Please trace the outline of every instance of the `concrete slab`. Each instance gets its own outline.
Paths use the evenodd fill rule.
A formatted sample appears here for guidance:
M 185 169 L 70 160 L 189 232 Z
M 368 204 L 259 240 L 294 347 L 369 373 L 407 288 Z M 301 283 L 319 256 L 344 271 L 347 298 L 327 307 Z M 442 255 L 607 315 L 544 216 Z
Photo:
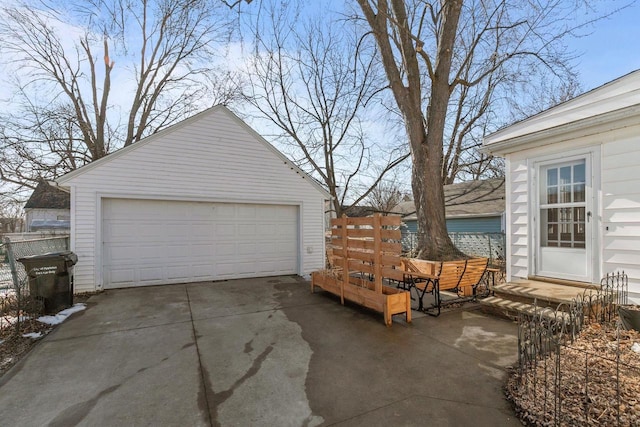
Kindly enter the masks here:
M 113 290 L 108 290 L 92 297 L 88 302 L 89 309 L 78 313 L 83 317 L 82 321 L 72 322 L 65 324 L 64 328 L 59 328 L 56 332 L 57 339 L 98 334 L 185 322 L 190 322 L 191 318 L 190 314 L 188 298 L 185 285 L 172 285 L 170 286 L 159 286 Z
M 415 316 L 412 324 L 406 324 L 399 315 L 390 329 L 384 326 L 382 315 L 354 305 L 341 306 L 335 298 L 323 292 L 310 293 L 309 283 L 295 277 L 271 278 L 201 283 L 112 291 L 92 297 L 84 314 L 75 316 L 42 341 L 31 354 L 0 379 L 0 412 L 5 425 L 311 425 L 475 425 L 520 425 L 501 392 L 506 366 L 516 359 L 516 326 L 510 322 L 463 310 L 443 313 L 439 318 Z
M 190 322 L 177 324 L 92 335 L 76 338 L 58 339 L 55 332 L 36 347 L 30 355 L 2 378 L 0 401 L 1 424 L 9 426 L 44 426 L 96 425 L 105 426 L 140 425 L 182 425 L 209 426 L 208 412 L 197 404 L 201 394 L 197 352 L 194 345 L 193 331 Z M 72 319 L 69 324 L 83 322 L 82 318 Z M 177 396 L 180 404 L 166 404 L 175 401 Z

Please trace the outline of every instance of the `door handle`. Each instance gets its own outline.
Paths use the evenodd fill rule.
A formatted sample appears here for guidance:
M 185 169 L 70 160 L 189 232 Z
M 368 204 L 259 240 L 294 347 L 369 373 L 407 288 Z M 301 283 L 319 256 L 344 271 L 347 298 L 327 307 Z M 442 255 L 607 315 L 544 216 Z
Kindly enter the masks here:
M 592 215 L 591 211 L 588 211 L 586 215 L 587 219 L 587 222 L 590 222 L 590 219 Z

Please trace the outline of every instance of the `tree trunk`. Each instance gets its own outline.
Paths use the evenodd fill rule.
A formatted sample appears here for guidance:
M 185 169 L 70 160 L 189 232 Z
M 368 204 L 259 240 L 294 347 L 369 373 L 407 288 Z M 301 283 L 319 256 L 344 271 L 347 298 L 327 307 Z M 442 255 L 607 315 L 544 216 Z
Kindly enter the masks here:
M 414 167 L 412 173 L 412 180 L 418 225 L 420 232 L 418 237 L 419 257 L 425 259 L 436 259 L 440 260 L 460 258 L 465 255 L 455 247 L 449 238 L 446 225 L 445 206 L 442 171 L 444 130 L 448 105 L 451 93 L 449 81 L 453 51 L 462 4 L 462 0 L 450 0 L 444 2 L 442 11 L 443 19 L 438 39 L 437 55 L 435 61 L 435 68 L 431 77 L 431 93 L 426 120 L 426 133 L 419 134 L 415 132 L 409 136 L 412 146 L 418 148 L 418 139 L 420 143 L 419 149 L 414 149 Z
M 441 260 L 465 257 L 453 244 L 449 238 L 446 226 L 442 171 L 444 130 L 448 104 L 451 94 L 449 80 L 454 44 L 463 0 L 444 0 L 437 42 L 437 51 L 434 59 L 435 67 L 431 68 L 431 61 L 418 42 L 414 48 L 415 38 L 411 33 L 405 2 L 401 0 L 391 0 L 392 18 L 387 0 L 378 0 L 375 12 L 368 0 L 358 0 L 378 44 L 383 65 L 396 101 L 404 119 L 412 157 L 412 185 L 418 225 L 418 257 L 425 259 Z M 418 61 L 420 55 L 429 65 L 430 93 L 426 121 L 423 117 L 421 71 Z M 391 37 L 402 52 L 398 58 L 390 41 Z M 388 26 L 394 27 L 397 33 L 392 37 Z

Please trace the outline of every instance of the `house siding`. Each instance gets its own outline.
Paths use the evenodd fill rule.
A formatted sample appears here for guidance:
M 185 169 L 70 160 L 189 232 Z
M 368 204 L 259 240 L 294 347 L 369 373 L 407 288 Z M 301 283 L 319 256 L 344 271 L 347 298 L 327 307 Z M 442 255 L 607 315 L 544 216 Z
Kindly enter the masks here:
M 25 227 L 27 232 L 31 232 L 31 225 L 34 220 L 50 220 L 69 219 L 70 213 L 70 209 L 55 209 L 33 208 L 25 209 L 25 218 L 26 222 Z
M 636 127 L 637 131 L 630 135 L 621 135 L 613 141 L 603 144 L 602 151 L 602 214 L 603 228 L 602 251 L 604 273 L 618 271 L 624 271 L 628 274 L 630 283 L 630 290 L 636 293 L 640 293 L 640 167 L 640 127 Z
M 447 231 L 451 233 L 457 232 L 488 233 L 501 232 L 501 217 L 495 217 L 460 218 L 446 219 Z M 417 233 L 417 220 L 403 220 L 403 224 L 402 231 L 405 233 Z
M 72 248 L 78 255 L 79 260 L 75 270 L 75 285 L 78 292 L 94 290 L 101 283 L 101 199 L 108 197 L 141 198 L 163 200 L 298 205 L 300 210 L 300 235 L 299 254 L 300 274 L 308 274 L 324 265 L 323 215 L 324 195 L 310 180 L 289 163 L 279 157 L 227 111 L 218 109 L 197 116 L 170 129 L 137 147 L 92 168 L 84 173 L 62 180 L 61 185 L 70 186 L 75 207 L 72 223 Z
M 447 226 L 448 233 L 460 232 L 483 233 L 492 233 L 501 232 L 501 217 L 496 217 L 461 218 L 448 219 L 446 220 Z
M 596 270 L 602 275 L 624 270 L 629 275 L 629 285 L 631 293 L 640 293 L 640 169 L 638 163 L 640 156 L 640 125 L 623 127 L 588 136 L 565 140 L 534 149 L 519 151 L 506 155 L 507 174 L 509 182 L 507 198 L 507 230 L 509 243 L 508 280 L 529 277 L 532 260 L 529 259 L 530 227 L 528 220 L 530 201 L 529 188 L 534 166 L 534 159 L 546 156 L 556 156 L 561 159 L 572 150 L 594 150 L 601 157 L 593 164 L 595 178 L 600 180 L 593 220 L 600 221 L 594 239 L 594 250 L 599 258 Z

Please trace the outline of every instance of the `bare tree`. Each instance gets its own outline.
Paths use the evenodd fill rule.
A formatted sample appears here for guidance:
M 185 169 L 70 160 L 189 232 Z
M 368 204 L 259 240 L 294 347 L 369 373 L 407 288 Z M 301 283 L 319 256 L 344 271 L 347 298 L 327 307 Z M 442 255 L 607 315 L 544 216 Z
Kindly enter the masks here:
M 213 71 L 213 49 L 227 34 L 227 22 L 220 13 L 228 9 L 223 4 L 204 0 L 175 1 L 169 0 L 95 0 L 79 2 L 61 2 L 51 0 L 1 8 L 0 46 L 5 67 L 14 71 L 12 108 L 0 116 L 0 134 L 3 154 L 0 176 L 5 181 L 33 187 L 39 177 L 51 178 L 104 156 L 114 149 L 129 145 L 180 120 L 204 107 L 202 99 Z
M 332 197 L 333 209 L 338 217 L 346 208 L 358 204 L 374 189 L 388 172 L 409 157 L 404 144 L 398 145 L 391 134 L 388 141 L 373 140 L 368 128 L 380 123 L 380 111 L 376 111 L 381 91 L 387 85 L 376 66 L 375 45 L 359 40 L 361 36 L 350 22 L 326 22 L 328 17 L 301 20 L 294 11 L 271 7 L 253 26 L 256 44 L 251 66 L 247 73 L 246 97 L 263 119 L 276 129 L 276 140 L 299 165 L 325 184 Z
M 443 182 L 451 181 L 459 173 L 462 152 L 477 142 L 490 123 L 499 123 L 498 115 L 506 113 L 497 106 L 501 98 L 523 96 L 514 92 L 518 82 L 529 80 L 542 69 L 559 80 L 571 75 L 570 58 L 562 42 L 586 22 L 576 20 L 575 5 L 558 0 L 547 2 L 470 1 L 454 0 L 429 1 L 425 0 L 357 0 L 365 19 L 379 47 L 379 52 L 394 98 L 403 116 L 412 154 L 412 185 L 417 212 L 419 234 L 418 239 L 419 257 L 437 259 L 455 250 L 447 234 L 444 210 Z
M 384 213 L 389 213 L 401 202 L 410 197 L 402 188 L 397 177 L 394 176 L 380 181 L 370 192 L 366 199 L 366 204 L 372 207 L 376 211 Z
M 11 233 L 21 231 L 22 217 L 22 201 L 15 198 L 9 195 L 0 195 L 0 234 L 4 231 Z

